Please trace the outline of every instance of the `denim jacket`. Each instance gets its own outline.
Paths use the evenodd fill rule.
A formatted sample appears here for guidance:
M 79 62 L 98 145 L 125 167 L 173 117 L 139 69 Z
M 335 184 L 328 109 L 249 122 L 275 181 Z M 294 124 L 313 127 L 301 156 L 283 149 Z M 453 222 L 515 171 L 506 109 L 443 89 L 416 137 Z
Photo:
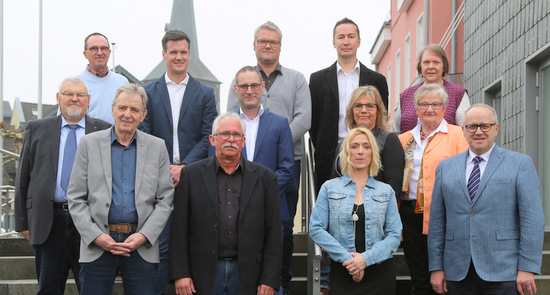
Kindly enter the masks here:
M 312 239 L 329 253 L 333 260 L 342 263 L 353 258 L 350 252 L 357 252 L 355 248 L 354 229 L 351 217 L 356 193 L 356 183 L 347 175 L 327 181 L 322 186 L 310 219 L 310 234 Z M 363 190 L 363 198 L 365 213 L 365 241 L 366 251 L 361 253 L 366 262 L 367 266 L 380 263 L 392 257 L 392 253 L 396 251 L 400 243 L 402 225 L 398 211 L 394 190 L 387 184 L 377 181 L 370 176 Z

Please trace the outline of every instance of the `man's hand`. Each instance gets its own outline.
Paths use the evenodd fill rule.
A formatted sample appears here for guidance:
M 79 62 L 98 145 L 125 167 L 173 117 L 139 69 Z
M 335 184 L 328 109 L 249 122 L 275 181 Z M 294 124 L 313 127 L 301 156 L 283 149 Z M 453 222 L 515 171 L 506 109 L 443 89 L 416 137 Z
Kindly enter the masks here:
M 273 295 L 274 293 L 274 288 L 271 287 L 266 285 L 260 284 L 262 285 L 258 285 L 257 291 L 257 295 Z
M 134 233 L 127 238 L 121 246 L 126 247 L 126 249 L 130 251 L 129 252 L 133 251 L 142 245 L 147 241 L 147 239 L 143 234 L 139 233 Z
M 432 271 L 431 274 L 430 282 L 435 292 L 439 294 L 445 294 L 448 292 L 447 287 L 444 271 L 440 270 L 436 270 L 438 271 Z
M 518 293 L 522 295 L 528 294 L 531 295 L 537 292 L 537 290 L 534 277 L 534 273 L 523 271 L 518 271 L 517 278 L 516 280 Z
M 104 233 L 103 233 L 97 237 L 93 242 L 95 244 L 106 251 L 110 252 L 114 255 L 120 255 L 128 257 L 130 256 L 129 252 L 131 252 L 126 248 L 128 247 L 122 244 L 124 243 L 118 243 L 113 240 L 112 237 Z
M 20 231 L 20 233 L 25 239 L 29 240 L 30 238 L 29 230 L 23 230 L 25 231 Z
M 176 294 L 179 295 L 191 295 L 196 292 L 193 282 L 191 278 L 181 278 L 175 280 L 175 284 Z
M 353 252 L 349 252 L 353 255 L 353 258 L 343 263 L 343 266 L 348 270 L 349 274 L 353 276 L 354 275 L 359 272 L 363 270 L 367 267 L 366 263 L 363 257 L 360 253 Z
M 182 165 L 170 165 L 170 172 L 174 183 L 174 187 L 177 187 L 179 183 L 181 172 L 182 168 L 186 166 L 185 164 L 180 164 Z

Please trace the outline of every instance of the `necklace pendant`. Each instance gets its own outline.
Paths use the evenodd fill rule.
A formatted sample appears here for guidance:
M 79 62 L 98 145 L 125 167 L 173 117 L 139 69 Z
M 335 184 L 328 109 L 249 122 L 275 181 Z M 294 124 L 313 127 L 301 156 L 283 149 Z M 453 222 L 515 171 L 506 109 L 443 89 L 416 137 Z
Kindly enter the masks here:
M 352 221 L 355 222 L 359 220 L 359 218 L 357 214 L 355 213 L 353 213 L 352 217 Z

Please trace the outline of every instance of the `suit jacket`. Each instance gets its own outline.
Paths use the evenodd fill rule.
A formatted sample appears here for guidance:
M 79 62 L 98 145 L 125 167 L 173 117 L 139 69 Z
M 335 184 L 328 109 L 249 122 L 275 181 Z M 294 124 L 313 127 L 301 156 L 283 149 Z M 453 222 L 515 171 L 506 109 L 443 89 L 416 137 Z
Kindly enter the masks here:
M 198 295 L 210 294 L 214 282 L 218 258 L 219 216 L 218 194 L 215 157 L 211 157 L 184 167 L 181 174 L 180 183 L 176 189 L 170 244 L 170 280 L 191 277 Z M 242 294 L 256 294 L 258 285 L 263 284 L 279 289 L 282 258 L 282 235 L 278 186 L 276 174 L 265 166 L 243 159 L 243 173 L 238 225 L 238 270 L 239 282 Z
M 53 221 L 53 202 L 56 184 L 56 179 L 58 167 L 60 138 L 62 118 L 59 116 L 30 121 L 25 128 L 23 143 L 18 171 L 16 177 L 15 211 L 16 231 L 30 230 L 30 244 L 37 245 L 44 243 L 50 232 Z M 110 124 L 101 120 L 85 116 L 85 134 L 108 128 Z
M 338 136 L 339 98 L 336 63 L 327 68 L 314 73 L 310 76 L 310 88 L 312 103 L 312 120 L 310 132 L 311 138 L 315 148 L 315 152 L 314 156 L 315 160 L 316 190 L 318 191 L 323 183 L 330 178 L 332 166 L 337 154 Z M 371 85 L 375 86 L 378 90 L 387 109 L 388 103 L 388 89 L 386 78 L 381 74 L 369 69 L 360 62 L 360 73 L 359 86 Z
M 516 281 L 517 270 L 540 273 L 542 258 L 544 227 L 545 222 L 542 208 L 540 183 L 531 158 L 525 155 L 503 149 L 495 145 L 481 179 L 474 201 L 470 201 L 466 178 L 466 162 L 468 151 L 442 161 L 437 169 L 437 173 L 432 201 L 431 220 L 428 238 L 429 270 L 445 270 L 446 280 L 459 281 L 465 278 L 472 260 L 479 277 L 487 281 Z
M 201 83 L 188 74 L 189 80 L 182 100 L 177 131 L 178 132 L 180 159 L 181 163 L 189 164 L 207 157 L 208 149 L 210 145 L 208 137 L 212 129 L 212 124 L 217 115 L 215 96 L 214 92 L 212 88 Z M 154 82 L 144 85 L 148 97 L 147 108 L 148 112 L 146 117 L 139 127 L 140 130 L 164 139 L 171 164 L 173 161 L 173 128 L 172 113 L 169 95 L 164 74 L 159 79 Z
M 80 144 L 77 149 L 67 195 L 69 204 L 69 208 L 73 221 L 81 236 L 80 262 L 92 262 L 103 254 L 104 250 L 92 242 L 102 233 L 109 234 L 108 221 L 109 210 L 112 200 L 111 134 L 111 129 L 102 131 L 82 137 Z M 135 185 L 135 201 L 138 218 L 137 232 L 143 234 L 148 241 L 137 249 L 142 258 L 151 263 L 159 263 L 159 247 L 157 240 L 165 225 L 172 210 L 173 194 L 173 183 L 170 172 L 168 155 L 163 140 L 136 130 L 136 162 Z

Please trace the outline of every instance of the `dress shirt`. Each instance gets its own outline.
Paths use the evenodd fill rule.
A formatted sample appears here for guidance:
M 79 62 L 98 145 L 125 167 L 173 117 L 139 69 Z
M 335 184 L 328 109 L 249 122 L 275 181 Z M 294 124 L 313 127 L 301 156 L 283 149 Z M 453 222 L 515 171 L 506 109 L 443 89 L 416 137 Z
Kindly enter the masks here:
M 477 155 L 470 149 L 469 148 L 468 153 L 466 165 L 466 183 L 468 183 L 469 178 L 475 164 L 474 159 Z M 484 172 L 495 144 L 493 144 L 493 145 L 490 150 L 489 150 L 481 155 L 479 155 L 483 160 L 479 162 L 480 176 L 480 180 L 482 177 Z
M 61 126 L 60 141 L 59 148 L 58 165 L 56 181 L 56 186 L 54 194 L 54 202 L 59 203 L 67 202 L 66 192 L 61 186 L 62 163 L 63 163 L 64 152 L 66 140 L 70 129 L 68 126 L 69 124 L 62 115 L 61 117 L 62 121 Z M 76 124 L 80 127 L 75 129 L 77 148 L 81 137 L 85 135 L 85 116 Z
M 348 73 L 346 73 L 342 67 L 336 62 L 337 75 L 339 102 L 339 109 L 338 132 L 338 142 L 341 142 L 348 132 L 345 122 L 346 113 L 346 109 L 350 100 L 352 92 L 359 87 L 360 69 L 360 65 L 358 60 L 353 70 Z
M 413 165 L 413 171 L 412 171 L 409 183 L 409 189 L 408 200 L 417 200 L 417 195 L 418 183 L 420 171 L 422 164 L 424 152 L 430 140 L 436 133 L 440 132 L 444 133 L 448 133 L 447 123 L 444 118 L 436 130 L 435 130 L 422 142 L 420 133 L 421 127 L 419 123 L 411 132 L 416 143 L 414 152 Z
M 264 112 L 263 106 L 260 105 L 260 109 L 257 115 L 254 119 L 250 119 L 240 108 L 240 115 L 243 120 L 245 124 L 245 134 L 246 140 L 245 144 L 246 152 L 246 156 L 247 160 L 252 161 L 254 160 L 255 147 L 260 120 L 261 116 Z
M 227 174 L 223 168 L 219 164 L 216 157 L 217 176 L 219 213 L 220 219 L 219 230 L 218 258 L 222 259 L 227 258 L 238 258 L 238 226 L 240 198 L 243 174 L 242 171 L 242 157 L 237 168 L 231 174 Z
M 267 75 L 259 65 L 256 65 L 256 69 L 261 73 L 263 80 L 265 83 L 265 90 L 268 91 L 270 91 L 269 90 L 275 81 L 277 77 L 278 76 L 282 74 L 281 70 L 281 66 L 279 63 L 276 67 L 276 68 L 268 77 Z
M 171 107 L 173 130 L 173 164 L 181 164 L 180 153 L 179 149 L 178 130 L 179 119 L 181 107 L 182 102 L 189 79 L 189 75 L 187 74 L 184 80 L 178 84 L 170 80 L 166 72 L 165 77 L 166 81 L 166 85 L 168 90 Z
M 136 162 L 136 134 L 128 146 L 124 146 L 116 139 L 113 126 L 111 133 L 111 156 L 112 178 L 112 200 L 108 219 L 109 223 L 127 223 L 138 224 L 138 218 L 135 203 L 135 184 Z

